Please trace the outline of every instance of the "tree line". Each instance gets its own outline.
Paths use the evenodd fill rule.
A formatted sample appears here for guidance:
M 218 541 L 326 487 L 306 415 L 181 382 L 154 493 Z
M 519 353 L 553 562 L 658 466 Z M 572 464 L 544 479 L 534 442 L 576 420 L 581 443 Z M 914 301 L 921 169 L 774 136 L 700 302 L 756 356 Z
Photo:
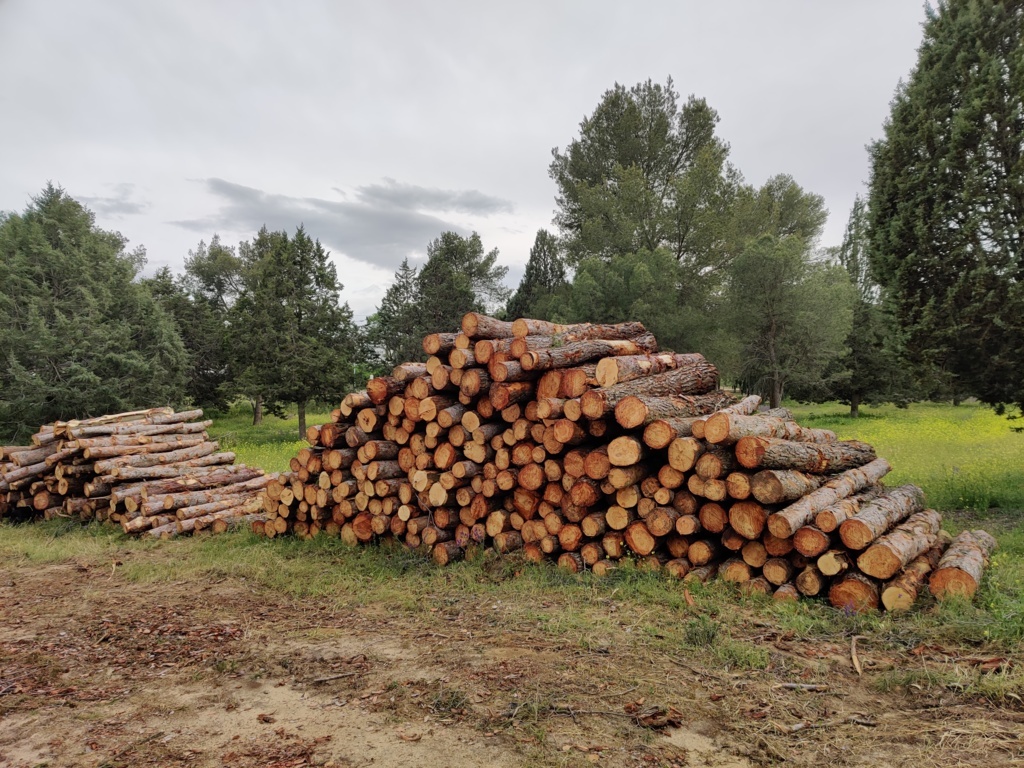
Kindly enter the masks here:
M 361 327 L 354 322 L 329 254 L 301 225 L 292 233 L 263 230 L 234 247 L 215 236 L 189 253 L 183 272 L 142 277 L 144 250 L 129 250 L 122 236 L 98 228 L 91 213 L 56 186 L 48 185 L 24 212 L 0 217 L 0 355 L 0 434 L 15 437 L 46 421 L 167 402 L 223 409 L 241 397 L 252 403 L 254 419 L 295 406 L 302 424 L 308 402 L 329 402 L 400 361 L 422 358 L 420 340 L 426 332 L 457 328 L 462 314 L 473 309 L 509 318 L 528 316 L 564 322 L 641 320 L 668 349 L 703 352 L 721 368 L 725 380 L 778 404 L 783 398 L 843 400 L 855 415 L 861 404 L 975 396 L 1000 409 L 1024 404 L 1024 58 L 1022 6 L 995 0 L 950 0 L 929 8 L 916 68 L 898 88 L 882 136 L 871 147 L 868 195 L 854 202 L 841 246 L 825 249 L 818 245 L 827 214 L 823 199 L 782 173 L 757 186 L 746 182 L 717 131 L 718 115 L 705 99 L 680 96 L 671 80 L 610 88 L 565 147 L 553 150 L 548 172 L 557 189 L 554 229 L 538 231 L 520 284 L 510 292 L 497 250 L 487 250 L 477 234 L 439 233 L 421 267 L 403 261 L 376 312 Z

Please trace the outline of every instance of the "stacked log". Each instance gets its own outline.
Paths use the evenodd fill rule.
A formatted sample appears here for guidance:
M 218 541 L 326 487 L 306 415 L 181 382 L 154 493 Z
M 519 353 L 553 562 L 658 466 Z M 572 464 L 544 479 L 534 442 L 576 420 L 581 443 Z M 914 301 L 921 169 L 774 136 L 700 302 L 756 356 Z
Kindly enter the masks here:
M 208 529 L 219 532 L 241 522 L 253 522 L 259 514 L 258 495 L 273 479 L 261 470 L 234 464 L 235 453 L 222 451 L 206 432 L 212 422 L 202 420 L 202 410 L 176 411 L 167 407 L 43 425 L 32 437 L 32 445 L 0 447 L 0 518 L 24 521 L 62 517 L 84 521 L 107 521 L 120 524 L 127 533 L 166 537 Z
M 519 551 L 530 561 L 550 560 L 571 571 L 612 572 L 625 557 L 679 579 L 722 579 L 781 600 L 821 595 L 844 610 L 899 609 L 931 579 L 936 596 L 969 593 L 992 549 L 980 534 L 964 541 L 944 572 L 940 563 L 946 541 L 937 512 L 925 509 L 922 492 L 914 486 L 887 488 L 881 481 L 892 467 L 869 444 L 839 440 L 831 431 L 801 427 L 786 410 L 762 412 L 758 396 L 739 399 L 719 389 L 717 371 L 702 355 L 660 352 L 653 336 L 639 323 L 562 325 L 524 318 L 510 323 L 471 312 L 463 320 L 461 332 L 431 334 L 422 341 L 427 361 L 400 365 L 389 375 L 370 380 L 365 391 L 347 395 L 329 423 L 309 430 L 309 446 L 292 459 L 290 471 L 268 485 L 260 501 L 266 520 L 253 526 L 263 535 L 337 536 L 354 545 L 390 537 L 427 552 L 441 565 L 463 559 L 472 547 L 492 547 L 500 553 Z M 892 585 L 900 586 L 899 599 L 882 597 Z

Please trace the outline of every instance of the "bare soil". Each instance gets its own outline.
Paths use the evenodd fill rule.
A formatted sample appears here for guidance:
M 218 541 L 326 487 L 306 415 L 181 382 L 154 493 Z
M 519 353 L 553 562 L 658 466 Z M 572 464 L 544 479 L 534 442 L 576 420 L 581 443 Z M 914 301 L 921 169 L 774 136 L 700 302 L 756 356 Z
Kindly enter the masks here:
M 869 683 L 879 671 L 899 666 L 937 669 L 972 662 L 933 648 L 897 654 L 861 646 L 862 677 L 852 667 L 849 644 L 806 641 L 751 620 L 748 634 L 772 654 L 769 670 L 735 672 L 703 665 L 686 653 L 650 655 L 632 633 L 638 619 L 623 605 L 594 605 L 620 617 L 617 630 L 586 645 L 558 640 L 530 625 L 511 628 L 500 620 L 502 606 L 455 597 L 415 613 L 357 606 L 342 613 L 327 600 L 291 599 L 239 580 L 137 583 L 123 579 L 115 564 L 0 565 L 0 767 L 17 768 L 40 766 L 194 766 L 291 768 L 301 766 L 654 766 L 735 768 L 776 764 L 866 766 L 1024 766 L 1024 707 L 967 699 L 950 690 L 912 689 L 880 694 Z M 159 549 L 128 554 L 128 558 L 166 558 Z M 823 686 L 819 691 L 782 686 L 792 684 Z

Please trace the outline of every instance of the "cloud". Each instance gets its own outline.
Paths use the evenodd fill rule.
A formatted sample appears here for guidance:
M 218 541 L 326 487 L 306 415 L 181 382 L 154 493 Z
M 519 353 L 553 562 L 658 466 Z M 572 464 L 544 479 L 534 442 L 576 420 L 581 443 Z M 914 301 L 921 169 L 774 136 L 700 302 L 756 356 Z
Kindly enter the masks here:
M 135 185 L 130 183 L 106 185 L 114 191 L 112 196 L 96 196 L 90 197 L 82 196 L 78 197 L 86 206 L 96 213 L 115 218 L 122 218 L 128 215 L 135 215 L 147 212 L 152 207 L 148 201 L 132 199 L 135 193 Z
M 510 201 L 487 195 L 476 190 L 446 190 L 435 188 L 427 188 L 398 182 L 386 177 L 383 184 L 359 186 L 356 191 L 360 199 L 369 205 L 382 204 L 404 209 L 419 210 L 452 211 L 474 215 L 485 216 L 501 213 L 514 213 L 514 206 Z
M 420 187 L 385 179 L 384 183 L 356 188 L 353 199 L 332 200 L 313 197 L 295 197 L 271 193 L 218 178 L 210 178 L 200 181 L 209 193 L 223 201 L 222 209 L 207 217 L 169 222 L 176 226 L 208 235 L 218 231 L 255 232 L 264 225 L 273 230 L 290 230 L 302 223 L 311 235 L 319 239 L 331 250 L 372 265 L 393 270 L 409 255 L 424 252 L 428 244 L 445 230 L 468 234 L 466 228 L 436 214 L 446 212 L 484 216 L 512 211 L 512 203 L 474 190 L 445 190 Z

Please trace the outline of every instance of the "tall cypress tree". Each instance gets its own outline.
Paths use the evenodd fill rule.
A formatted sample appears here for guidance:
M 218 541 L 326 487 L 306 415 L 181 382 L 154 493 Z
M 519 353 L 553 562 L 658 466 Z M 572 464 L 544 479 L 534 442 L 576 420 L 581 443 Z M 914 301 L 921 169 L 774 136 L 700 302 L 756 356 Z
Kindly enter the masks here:
M 542 319 L 552 319 L 551 315 L 557 311 L 552 300 L 554 296 L 567 286 L 566 270 L 557 237 L 545 230 L 541 229 L 537 232 L 521 282 L 509 302 L 506 314 L 511 318 L 530 317 Z
M 883 138 L 871 146 L 870 231 L 872 268 L 892 305 L 903 332 L 903 348 L 910 361 L 947 379 L 954 395 L 973 394 L 993 405 L 1024 404 L 1024 87 L 1024 4 L 1003 0 L 945 0 L 929 11 L 916 66 L 908 81 L 898 88 Z

